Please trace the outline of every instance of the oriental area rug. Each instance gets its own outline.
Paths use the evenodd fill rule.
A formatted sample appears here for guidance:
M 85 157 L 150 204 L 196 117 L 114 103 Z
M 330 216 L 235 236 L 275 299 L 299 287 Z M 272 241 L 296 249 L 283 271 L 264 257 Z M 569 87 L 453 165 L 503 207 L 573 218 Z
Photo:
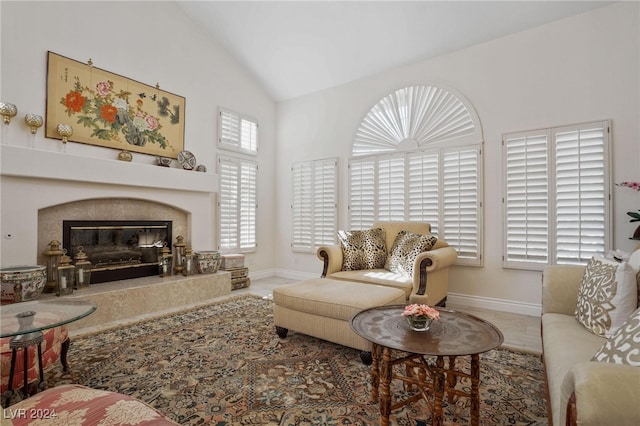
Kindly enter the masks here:
M 272 319 L 273 301 L 256 296 L 243 295 L 205 306 L 72 339 L 68 357 L 70 370 L 64 374 L 59 366 L 46 372 L 47 387 L 70 383 L 127 394 L 144 401 L 182 425 L 379 425 L 379 406 L 371 402 L 370 367 L 361 363 L 359 351 L 290 331 L 287 338 L 281 340 L 276 334 Z M 542 364 L 538 355 L 496 349 L 481 355 L 480 424 L 547 425 Z M 393 412 L 390 419 L 392 425 L 420 426 L 431 424 L 430 410 L 424 401 L 418 401 Z M 469 399 L 460 398 L 444 406 L 445 424 L 469 424 Z M 393 395 L 406 396 L 410 394 L 401 383 L 392 383 Z M 470 387 L 462 379 L 457 386 Z

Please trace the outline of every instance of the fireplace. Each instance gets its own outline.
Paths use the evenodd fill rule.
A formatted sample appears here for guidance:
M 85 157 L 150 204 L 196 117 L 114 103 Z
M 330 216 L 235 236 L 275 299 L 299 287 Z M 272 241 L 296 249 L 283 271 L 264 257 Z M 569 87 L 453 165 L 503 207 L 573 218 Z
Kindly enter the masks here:
M 158 275 L 158 250 L 164 246 L 171 247 L 172 235 L 172 221 L 150 220 L 63 220 L 63 248 L 67 249 L 67 254 L 73 258 L 82 247 L 92 265 L 91 284 L 149 276 Z

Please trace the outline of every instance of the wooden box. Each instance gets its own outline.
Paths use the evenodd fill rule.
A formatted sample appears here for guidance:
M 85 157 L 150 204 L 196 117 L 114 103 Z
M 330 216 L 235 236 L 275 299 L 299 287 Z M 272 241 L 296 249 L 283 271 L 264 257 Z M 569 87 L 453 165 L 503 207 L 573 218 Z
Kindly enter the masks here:
M 235 280 L 233 278 L 231 283 L 232 285 L 232 290 L 235 290 L 248 287 L 250 286 L 250 278 L 246 277 L 244 278 L 239 278 Z

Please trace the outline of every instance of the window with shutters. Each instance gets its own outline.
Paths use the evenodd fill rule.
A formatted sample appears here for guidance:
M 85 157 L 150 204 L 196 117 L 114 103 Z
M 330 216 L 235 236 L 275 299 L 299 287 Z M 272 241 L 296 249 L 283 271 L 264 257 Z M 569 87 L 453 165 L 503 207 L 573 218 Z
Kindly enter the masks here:
M 218 142 L 218 146 L 223 149 L 231 150 L 253 155 L 257 155 L 258 147 L 258 137 L 257 132 L 258 128 L 258 124 L 256 120 L 225 109 L 219 108 Z
M 610 229 L 609 120 L 577 125 L 508 134 L 503 135 L 503 200 L 504 248 L 503 263 L 505 267 L 538 270 L 549 264 L 585 264 L 595 254 L 602 254 L 610 248 Z
M 338 162 L 337 158 L 311 161 L 294 163 L 292 167 L 292 215 L 293 221 L 291 245 L 294 251 L 312 252 L 322 245 L 335 245 L 337 232 L 337 170 Z
M 382 99 L 365 115 L 357 131 L 349 164 L 349 229 L 366 229 L 377 221 L 417 221 L 430 223 L 434 234 L 458 250 L 458 264 L 482 265 L 482 132 L 478 118 L 473 108 L 464 97 L 453 90 L 434 86 L 410 86 L 396 91 Z
M 257 189 L 257 173 L 258 167 L 256 162 L 236 157 L 224 155 L 218 155 L 218 171 L 220 188 L 218 194 L 219 250 L 227 253 L 236 251 L 243 252 L 253 251 L 256 247 Z
M 350 160 L 349 166 L 350 188 L 350 229 L 365 229 L 371 227 L 375 221 L 400 221 L 429 222 L 432 227 L 432 233 L 458 249 L 459 264 L 480 265 L 482 212 L 481 205 L 481 145 L 420 151 Z

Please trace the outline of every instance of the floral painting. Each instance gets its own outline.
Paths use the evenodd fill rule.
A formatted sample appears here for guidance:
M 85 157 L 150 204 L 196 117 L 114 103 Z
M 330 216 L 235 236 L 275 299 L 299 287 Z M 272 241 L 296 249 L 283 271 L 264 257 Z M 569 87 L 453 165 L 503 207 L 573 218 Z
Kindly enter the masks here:
M 185 99 L 155 87 L 147 85 L 50 52 L 48 56 L 48 74 L 46 128 L 46 137 L 61 139 L 56 130 L 57 124 L 70 124 L 73 129 L 73 135 L 68 139 L 71 141 L 171 158 L 177 158 L 179 152 L 184 149 L 184 121 Z

